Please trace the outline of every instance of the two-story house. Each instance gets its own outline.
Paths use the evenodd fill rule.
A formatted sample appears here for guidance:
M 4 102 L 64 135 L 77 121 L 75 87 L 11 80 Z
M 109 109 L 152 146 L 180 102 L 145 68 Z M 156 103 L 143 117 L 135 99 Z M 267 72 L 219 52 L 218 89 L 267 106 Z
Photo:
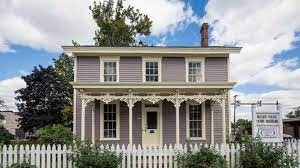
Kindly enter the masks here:
M 208 24 L 203 24 L 201 28 L 201 47 L 107 47 L 85 46 L 63 46 L 64 53 L 72 53 L 75 57 L 75 75 L 73 84 L 74 90 L 74 134 L 83 140 L 90 139 L 97 144 L 134 144 L 151 145 L 174 144 L 185 143 L 187 139 L 192 143 L 224 143 L 230 134 L 230 122 L 229 97 L 228 92 L 236 83 L 229 81 L 229 55 L 233 53 L 240 53 L 241 47 L 208 46 Z

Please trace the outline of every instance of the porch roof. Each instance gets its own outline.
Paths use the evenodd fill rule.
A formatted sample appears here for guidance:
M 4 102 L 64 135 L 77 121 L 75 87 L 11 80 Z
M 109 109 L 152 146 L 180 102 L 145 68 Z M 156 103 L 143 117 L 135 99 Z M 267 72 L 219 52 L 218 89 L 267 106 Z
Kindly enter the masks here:
M 235 82 L 209 82 L 197 83 L 175 82 L 171 82 L 149 83 L 122 83 L 124 82 L 118 83 L 111 83 L 89 82 L 70 82 L 73 86 L 73 88 L 83 90 L 87 92 L 125 92 L 129 90 L 129 89 L 133 92 L 158 92 L 162 91 L 163 92 L 167 91 L 176 92 L 174 91 L 179 90 L 182 92 L 192 92 L 196 91 L 199 92 L 203 91 L 214 92 L 219 92 L 220 90 L 227 89 L 231 89 L 237 83 Z

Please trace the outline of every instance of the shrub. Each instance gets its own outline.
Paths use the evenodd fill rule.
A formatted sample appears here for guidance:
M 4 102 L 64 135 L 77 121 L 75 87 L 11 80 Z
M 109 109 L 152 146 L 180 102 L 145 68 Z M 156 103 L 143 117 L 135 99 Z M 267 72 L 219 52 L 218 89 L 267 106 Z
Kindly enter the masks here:
M 298 167 L 298 162 L 296 157 L 290 156 L 289 157 L 287 149 L 285 145 L 281 146 L 273 146 L 269 144 L 265 143 L 264 143 L 259 139 L 250 139 L 244 144 L 240 151 L 240 167 L 247 168 L 272 168 L 276 167 L 285 168 L 291 168 Z
M 29 165 L 31 164 L 27 162 L 24 162 L 20 163 L 15 163 L 8 167 L 9 168 L 36 168 L 36 166 L 34 165 Z
M 177 156 L 177 163 L 179 168 L 227 168 L 227 163 L 225 159 L 219 154 L 214 150 L 204 147 L 199 150 L 195 152 L 194 152 L 189 149 L 188 150 L 187 152 L 183 153 L 178 153 Z
M 81 143 L 77 143 L 76 147 L 74 147 L 73 162 L 75 163 L 75 167 L 80 168 L 98 168 L 96 167 L 103 168 L 116 168 L 120 165 L 122 158 L 122 157 L 113 152 L 106 150 L 102 150 L 89 142 L 83 142 Z
M 10 142 L 13 138 L 13 136 L 4 126 L 0 125 L 0 144 L 9 144 Z
M 39 141 L 40 141 L 45 144 L 65 144 L 69 145 L 73 143 L 73 135 L 71 129 L 68 128 L 63 126 L 64 125 L 54 125 L 50 126 L 47 126 L 39 129 L 37 132 L 39 136 Z

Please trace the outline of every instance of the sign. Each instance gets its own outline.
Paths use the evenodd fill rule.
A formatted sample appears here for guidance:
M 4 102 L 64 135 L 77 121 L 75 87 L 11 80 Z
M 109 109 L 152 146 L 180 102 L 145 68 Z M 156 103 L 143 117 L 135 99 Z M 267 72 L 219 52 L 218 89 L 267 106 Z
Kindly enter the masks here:
M 252 111 L 252 122 L 253 138 L 257 137 L 261 138 L 263 142 L 282 142 L 283 140 L 283 134 L 282 119 L 282 115 L 281 108 L 267 109 L 256 107 L 255 108 L 253 104 Z

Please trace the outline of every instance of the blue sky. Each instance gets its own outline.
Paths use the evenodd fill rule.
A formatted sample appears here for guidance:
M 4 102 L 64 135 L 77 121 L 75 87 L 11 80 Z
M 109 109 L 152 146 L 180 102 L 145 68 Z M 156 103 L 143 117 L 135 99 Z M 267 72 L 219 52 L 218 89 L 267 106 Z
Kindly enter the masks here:
M 295 106 L 300 105 L 300 55 L 300 5 L 298 0 L 287 0 L 283 2 L 274 0 L 269 0 L 263 5 L 260 0 L 248 1 L 242 1 L 229 0 L 225 2 L 221 0 L 200 1 L 196 0 L 188 0 L 184 1 L 176 0 L 171 1 L 165 0 L 141 1 L 137 0 L 128 0 L 125 5 L 130 4 L 149 15 L 153 22 L 152 36 L 143 39 L 150 44 L 168 46 L 191 46 L 200 45 L 199 27 L 204 21 L 210 24 L 210 45 L 231 45 L 243 47 L 242 54 L 231 56 L 231 80 L 239 83 L 231 93 L 240 95 L 239 100 L 246 102 L 252 102 L 260 99 L 266 102 L 271 102 L 278 100 L 283 103 L 285 114 Z M 0 18 L 2 22 L 0 29 L 0 96 L 10 105 L 11 109 L 16 110 L 13 99 L 14 95 L 13 91 L 25 85 L 19 76 L 30 73 L 34 66 L 40 65 L 47 66 L 52 64 L 52 59 L 57 57 L 62 52 L 60 45 L 70 44 L 73 39 L 83 44 L 93 44 L 92 39 L 95 27 L 88 8 L 92 1 L 74 0 L 55 0 L 47 2 L 38 2 L 31 0 L 13 3 L 8 0 L 0 1 Z M 250 118 L 249 109 L 241 108 L 237 117 L 243 118 Z

